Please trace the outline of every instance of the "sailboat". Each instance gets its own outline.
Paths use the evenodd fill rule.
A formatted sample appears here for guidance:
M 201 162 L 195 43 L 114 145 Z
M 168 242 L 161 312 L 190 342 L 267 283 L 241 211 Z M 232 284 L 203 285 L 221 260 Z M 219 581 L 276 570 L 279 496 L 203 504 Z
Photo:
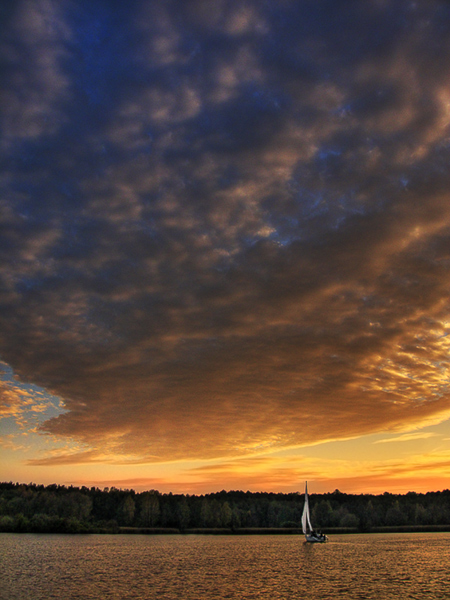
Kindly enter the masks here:
M 307 482 L 305 484 L 305 500 L 303 512 L 302 517 L 302 531 L 305 536 L 306 542 L 317 543 L 323 543 L 327 541 L 327 536 L 319 532 L 315 532 L 311 524 L 310 518 L 309 503 L 308 497 Z

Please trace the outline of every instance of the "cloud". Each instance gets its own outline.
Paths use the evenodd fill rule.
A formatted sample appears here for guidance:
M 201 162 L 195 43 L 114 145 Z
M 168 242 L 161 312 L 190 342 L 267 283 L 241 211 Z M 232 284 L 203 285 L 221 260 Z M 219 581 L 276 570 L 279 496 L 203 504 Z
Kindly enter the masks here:
M 41 430 L 82 443 L 87 453 L 37 459 L 35 464 L 105 460 L 108 453 L 143 462 L 237 456 L 384 431 L 406 431 L 421 423 L 442 420 L 450 414 L 447 312 L 450 214 L 448 199 L 448 41 L 441 17 L 447 6 L 439 1 L 418 7 L 406 2 L 352 4 L 345 14 L 329 3 L 285 2 L 281 3 L 227 2 L 168 3 L 167 7 L 134 1 L 127 10 L 80 4 L 77 9 L 40 2 L 30 14 L 27 2 L 20 2 L 5 26 L 7 36 L 1 52 L 9 57 L 16 84 L 15 116 L 6 110 L 9 151 L 19 143 L 3 179 L 1 266 L 2 291 L 0 353 L 24 381 L 35 383 L 63 398 L 67 412 L 46 421 Z M 25 58 L 36 44 L 36 68 L 30 69 Z M 53 124 L 26 116 L 50 112 Z M 40 75 L 44 92 L 29 98 Z M 27 49 L 23 56 L 11 51 L 12 46 Z
M 399 442 L 410 441 L 414 441 L 422 439 L 426 439 L 437 436 L 438 434 L 431 432 L 418 432 L 414 433 L 404 434 L 403 435 L 391 438 L 387 438 L 375 441 L 376 444 L 380 443 Z
M 12 418 L 23 430 L 28 423 L 27 417 L 29 418 L 41 414 L 46 413 L 50 407 L 54 408 L 50 398 L 46 397 L 43 391 L 33 386 L 21 385 L 10 368 L 4 363 L 0 362 L 0 420 Z
M 43 458 L 35 458 L 27 460 L 27 464 L 35 466 L 51 466 L 64 465 L 79 464 L 100 463 L 109 462 L 107 454 L 100 454 L 97 452 L 90 450 L 82 452 L 65 453 L 61 452 L 61 448 L 57 450 L 53 452 L 54 456 L 50 456 Z
M 61 63 L 65 57 L 64 43 L 70 39 L 70 33 L 61 15 L 65 2 L 59 6 L 49 0 L 39 0 L 38 2 L 24 1 L 16 4 L 14 9 L 6 9 L 12 12 L 10 24 L 2 41 L 0 51 L 7 65 L 3 88 L 0 92 L 2 107 L 3 144 L 6 151 L 10 151 L 9 145 L 25 140 L 34 141 L 44 135 L 55 134 L 65 121 L 62 105 L 69 95 L 69 80 L 64 75 Z
M 322 479 L 322 486 L 325 482 L 325 488 L 329 488 L 331 482 L 333 487 L 342 490 L 351 489 L 355 492 L 366 493 L 380 493 L 381 489 L 390 490 L 394 489 L 399 493 L 405 493 L 409 491 L 434 490 L 442 489 L 443 473 L 447 472 L 450 464 L 447 452 L 435 453 L 422 456 L 413 455 L 403 460 L 380 461 L 363 465 L 365 472 L 356 470 L 350 477 L 339 473 L 336 477 L 328 476 Z

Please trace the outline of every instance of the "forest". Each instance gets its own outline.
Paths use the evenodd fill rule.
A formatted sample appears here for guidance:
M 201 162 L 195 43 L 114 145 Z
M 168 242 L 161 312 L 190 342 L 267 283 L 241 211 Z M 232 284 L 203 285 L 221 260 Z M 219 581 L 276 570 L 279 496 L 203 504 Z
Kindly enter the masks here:
M 300 533 L 304 493 L 285 493 L 226 491 L 201 495 L 162 493 L 152 490 L 139 493 L 128 489 L 65 486 L 55 484 L 45 485 L 0 482 L 0 532 L 70 533 L 224 533 Z M 382 495 L 360 494 L 347 494 L 336 490 L 331 493 L 309 495 L 313 526 L 328 533 L 419 530 L 450 530 L 450 491 L 421 493 L 411 492 L 401 495 L 386 492 Z

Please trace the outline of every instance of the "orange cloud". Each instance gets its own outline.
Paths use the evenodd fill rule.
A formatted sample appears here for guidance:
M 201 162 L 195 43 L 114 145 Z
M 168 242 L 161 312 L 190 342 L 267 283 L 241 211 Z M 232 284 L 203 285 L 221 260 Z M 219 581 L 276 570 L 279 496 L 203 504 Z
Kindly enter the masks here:
M 117 16 L 107 6 L 93 7 L 99 29 L 93 37 L 90 11 L 43 3 L 34 8 L 23 0 L 5 21 L 6 39 L 0 50 L 9 61 L 12 86 L 6 91 L 7 171 L 2 180 L 2 205 L 0 353 L 23 381 L 30 381 L 63 398 L 65 413 L 46 420 L 40 432 L 73 440 L 76 449 L 29 460 L 35 466 L 122 461 L 132 464 L 235 458 L 382 432 L 403 432 L 446 419 L 450 415 L 448 289 L 450 211 L 448 199 L 448 92 L 444 84 L 450 48 L 432 8 L 419 9 L 410 3 L 369 3 L 352 7 L 352 18 L 333 12 L 342 27 L 329 27 L 324 10 L 311 16 L 309 3 L 174 2 L 179 12 L 137 1 Z M 6 412 L 21 412 L 21 402 L 4 389 Z M 281 478 L 271 471 L 267 486 L 300 473 L 288 467 Z M 353 45 L 364 34 L 366 50 Z M 385 32 L 382 52 L 379 33 Z

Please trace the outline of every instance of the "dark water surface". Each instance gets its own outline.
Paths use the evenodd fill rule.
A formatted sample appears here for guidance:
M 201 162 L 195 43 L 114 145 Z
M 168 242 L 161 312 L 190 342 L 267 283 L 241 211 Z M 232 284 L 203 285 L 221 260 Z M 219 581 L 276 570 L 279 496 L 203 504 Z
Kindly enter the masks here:
M 128 535 L 68 535 L 0 534 L 0 599 L 5 600 L 57 600 L 150 599 L 204 600 L 239 599 L 293 599 L 313 596 L 317 599 L 384 599 L 388 598 L 428 600 L 450 599 L 450 533 L 412 534 L 335 535 L 324 545 L 305 545 L 301 536 L 228 536 L 174 535 L 160 536 Z

